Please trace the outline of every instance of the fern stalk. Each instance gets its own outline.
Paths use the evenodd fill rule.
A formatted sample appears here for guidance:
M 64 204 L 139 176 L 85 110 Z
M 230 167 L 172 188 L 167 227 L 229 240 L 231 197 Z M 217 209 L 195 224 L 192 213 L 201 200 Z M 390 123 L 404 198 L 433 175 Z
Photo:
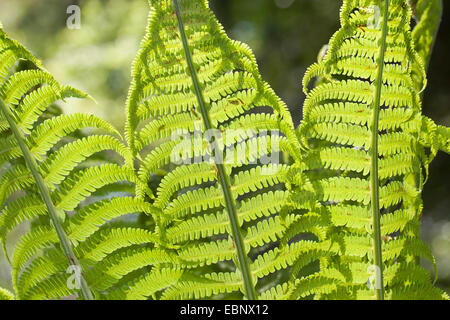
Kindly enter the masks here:
M 432 53 L 435 46 L 437 36 L 442 19 L 443 9 L 443 0 L 431 0 L 424 5 L 425 0 L 416 0 L 410 1 L 410 5 L 414 13 L 414 17 L 417 24 L 413 31 L 413 36 L 416 48 L 418 50 L 421 57 L 424 61 L 426 71 L 428 70 Z
M 0 101 L 0 108 L 12 132 L 15 137 L 22 152 L 27 166 L 32 174 L 41 195 L 42 199 L 45 204 L 50 216 L 63 249 L 65 255 L 70 264 L 76 266 L 78 270 L 82 270 L 79 262 L 73 251 L 69 240 L 64 230 L 59 221 L 57 210 L 53 203 L 48 189 L 42 177 L 37 170 L 37 165 L 30 151 L 26 145 L 23 137 L 14 121 L 9 109 L 5 104 L 1 98 Z M 93 300 L 93 296 L 88 285 L 81 272 L 80 277 L 81 291 L 82 295 L 85 300 Z
M 242 273 L 246 295 L 249 300 L 256 300 L 257 296 L 253 282 L 243 239 L 239 226 L 236 205 L 231 190 L 231 185 L 227 175 L 226 175 L 224 166 L 220 163 L 216 163 L 220 183 L 222 188 L 227 210 L 229 216 L 232 232 L 237 253 L 240 270 Z M 197 98 L 203 120 L 206 130 L 213 129 L 209 115 L 194 65 L 188 43 L 184 28 L 184 24 L 181 15 L 180 9 L 177 0 L 173 0 L 178 22 L 178 25 L 185 54 L 194 88 Z M 216 144 L 215 150 L 218 150 L 216 141 L 213 142 Z
M 372 118 L 371 155 L 371 171 L 370 175 L 371 197 L 371 207 L 373 223 L 373 235 L 374 257 L 376 277 L 375 288 L 376 296 L 377 300 L 384 300 L 383 268 L 382 253 L 382 245 L 380 221 L 379 194 L 378 153 L 379 116 L 382 90 L 383 84 L 384 58 L 387 46 L 386 41 L 388 29 L 389 3 L 389 0 L 384 0 L 384 11 L 382 31 L 380 52 L 378 60 L 378 69 L 375 81 L 375 90 L 374 101 L 372 111 L 373 113 Z

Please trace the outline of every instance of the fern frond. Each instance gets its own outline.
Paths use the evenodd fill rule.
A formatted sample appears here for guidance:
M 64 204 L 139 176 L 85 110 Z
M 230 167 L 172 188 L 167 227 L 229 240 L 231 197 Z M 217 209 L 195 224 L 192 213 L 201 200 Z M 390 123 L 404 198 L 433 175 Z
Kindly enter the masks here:
M 441 21 L 443 6 L 442 0 L 434 0 L 430 1 L 418 0 L 410 0 L 410 4 L 413 10 L 413 15 L 417 23 L 412 32 L 413 37 L 416 49 L 423 61 L 428 65 L 436 37 L 437 32 Z
M 344 0 L 340 14 L 341 27 L 303 78 L 305 97 L 302 125 L 296 130 L 287 107 L 262 78 L 250 47 L 229 39 L 205 0 L 149 0 L 151 9 L 146 34 L 133 65 L 132 82 L 127 100 L 126 145 L 116 128 L 92 115 L 64 114 L 54 105 L 70 98 L 90 98 L 87 94 L 58 82 L 27 49 L 7 36 L 0 26 L 0 240 L 11 266 L 14 294 L 0 287 L 0 299 L 57 299 L 68 296 L 105 299 L 312 299 L 448 299 L 448 295 L 436 287 L 429 272 L 420 266 L 421 257 L 431 261 L 437 278 L 436 262 L 429 247 L 420 239 L 420 219 L 423 209 L 421 193 L 428 176 L 428 167 L 438 151 L 450 152 L 450 130 L 421 115 L 422 93 L 427 84 L 426 69 L 442 12 L 442 0 Z M 25 223 L 30 224 L 9 255 L 5 245 L 12 230 Z M 26 59 L 27 67 L 17 63 Z M 411 19 L 417 24 L 411 31 Z
M 15 295 L 8 290 L 3 288 L 0 288 L 0 300 L 15 300 L 14 296 Z
M 146 274 L 137 279 L 132 283 L 124 290 L 118 293 L 112 293 L 106 296 L 106 299 L 115 299 L 138 300 L 142 300 L 154 295 L 159 292 L 178 283 L 181 278 L 183 274 L 183 271 L 179 269 L 167 268 L 168 269 L 155 270 L 154 272 Z
M 411 7 L 403 0 L 376 1 L 368 0 L 344 1 L 341 11 L 341 29 L 331 38 L 326 55 L 306 72 L 303 84 L 307 96 L 304 106 L 304 121 L 297 130 L 307 150 L 299 181 L 293 180 L 298 187 L 297 193 L 310 193 L 317 202 L 313 204 L 304 196 L 305 205 L 298 205 L 321 215 L 313 232 L 318 238 L 318 243 L 331 241 L 330 248 L 339 247 L 329 251 L 327 256 L 315 257 L 321 263 L 318 273 L 301 277 L 284 290 L 290 290 L 290 298 L 303 298 L 311 295 L 318 299 L 365 299 L 384 298 L 397 298 L 408 288 L 410 294 L 421 287 L 436 298 L 442 294 L 433 287 L 428 273 L 416 265 L 421 256 L 435 262 L 429 249 L 420 239 L 421 192 L 424 182 L 422 168 L 426 169 L 437 151 L 446 149 L 445 128 L 440 128 L 421 114 L 421 92 L 426 84 L 424 62 L 429 54 L 422 45 L 430 39 L 417 26 L 414 34 L 410 31 Z M 312 90 L 308 90 L 309 81 L 316 77 L 321 79 Z M 399 280 L 394 280 L 395 268 L 403 268 L 396 276 Z M 424 14 L 423 25 L 430 24 L 426 19 L 429 12 Z M 424 37 L 418 45 L 414 42 L 419 35 Z M 419 290 L 415 294 L 418 299 L 425 297 Z M 440 1 L 429 1 L 427 5 L 435 5 Z M 299 195 L 292 198 L 302 200 Z M 431 150 L 429 157 L 426 150 Z
M 127 115 L 126 138 L 133 153 L 144 159 L 138 165 L 139 177 L 137 196 L 152 203 L 160 241 L 163 247 L 174 248 L 182 261 L 172 267 L 176 269 L 188 268 L 190 275 L 213 269 L 211 279 L 183 276 L 179 283 L 170 287 L 162 294 L 163 298 L 195 298 L 240 291 L 254 299 L 250 282 L 258 277 L 245 266 L 246 256 L 256 256 L 271 244 L 276 244 L 288 224 L 277 216 L 288 200 L 287 182 L 290 166 L 269 161 L 278 152 L 300 159 L 300 146 L 287 107 L 261 78 L 252 52 L 246 45 L 229 39 L 204 0 L 182 1 L 152 0 L 148 29 L 133 67 L 133 80 L 127 103 Z M 233 262 L 240 274 L 222 274 L 223 267 Z M 289 264 L 279 263 L 264 275 L 269 275 L 288 268 Z M 223 286 L 224 277 L 233 277 L 235 285 Z M 212 132 L 218 137 L 211 139 L 206 135 Z M 233 149 L 235 153 L 227 154 L 227 149 Z M 223 163 L 218 160 L 223 154 Z M 218 284 L 209 281 L 214 278 Z
M 161 299 L 166 300 L 201 299 L 207 297 L 226 293 L 230 293 L 239 290 L 243 285 L 241 278 L 241 276 L 236 273 L 215 273 L 198 276 L 197 275 L 184 273 L 176 285 L 172 286 L 163 293 Z
M 122 142 L 120 134 L 108 123 L 92 115 L 75 114 L 65 115 L 49 112 L 52 104 L 68 98 L 87 98 L 86 94 L 69 86 L 61 86 L 24 47 L 12 40 L 1 30 L 0 35 L 1 74 L 0 85 L 2 135 L 0 161 L 5 168 L 0 177 L 0 236 L 4 249 L 8 234 L 21 223 L 32 221 L 32 229 L 24 235 L 15 246 L 11 261 L 13 283 L 18 299 L 59 298 L 77 293 L 79 288 L 69 288 L 66 284 L 71 275 L 67 271 L 69 266 L 80 268 L 89 267 L 96 257 L 105 257 L 119 249 L 136 245 L 152 243 L 155 239 L 142 230 L 111 230 L 107 232 L 99 230 L 111 221 L 143 212 L 152 213 L 147 204 L 132 198 L 116 198 L 100 194 L 103 188 L 120 183 L 132 184 L 136 183 L 136 175 L 130 166 L 133 161 L 131 154 Z M 116 154 L 116 163 L 108 163 L 102 160 L 90 161 L 97 154 L 109 150 Z M 32 70 L 17 70 L 15 62 L 19 59 L 25 59 L 35 65 Z M 82 131 L 86 128 L 101 129 L 110 135 L 86 134 Z M 85 298 L 92 297 L 82 274 L 82 293 Z M 101 241 L 112 241 L 106 244 Z

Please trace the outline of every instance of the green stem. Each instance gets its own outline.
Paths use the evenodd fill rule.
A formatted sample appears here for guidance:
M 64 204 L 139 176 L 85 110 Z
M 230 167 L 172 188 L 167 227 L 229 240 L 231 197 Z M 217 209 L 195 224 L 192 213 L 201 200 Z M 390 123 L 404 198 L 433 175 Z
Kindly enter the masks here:
M 16 139 L 23 154 L 26 164 L 32 175 L 36 183 L 42 199 L 45 204 L 57 233 L 59 239 L 66 257 L 70 265 L 76 266 L 78 270 L 82 270 L 78 260 L 73 251 L 69 240 L 63 228 L 60 223 L 56 209 L 53 203 L 48 189 L 42 177 L 38 171 L 36 162 L 30 151 L 24 141 L 24 137 L 17 126 L 15 122 L 8 106 L 7 107 L 1 98 L 0 100 L 0 108 L 12 132 Z M 93 300 L 92 294 L 81 272 L 81 289 L 82 295 L 85 300 Z
M 427 57 L 426 56 L 426 61 L 424 61 L 425 65 L 425 70 L 428 71 L 430 63 L 432 53 L 435 46 L 435 44 L 439 30 L 442 21 L 443 9 L 443 1 L 441 0 L 436 2 L 435 6 L 436 10 L 439 10 L 439 15 L 437 21 L 434 22 L 431 27 L 434 28 L 433 35 L 430 46 L 430 50 Z
M 409 1 L 409 4 L 415 14 L 414 18 L 416 22 L 416 25 L 412 31 L 413 38 L 415 42 L 416 49 L 423 60 L 425 71 L 428 71 L 431 57 L 435 44 L 442 18 L 443 10 L 443 0 L 425 0 L 429 2 L 425 5 L 419 4 L 418 0 L 413 1 Z M 423 46 L 418 46 L 421 42 Z
M 253 282 L 243 239 L 240 229 L 235 201 L 232 195 L 229 178 L 226 174 L 224 165 L 220 163 L 216 163 L 219 176 L 219 181 L 222 187 L 223 193 L 230 222 L 238 258 L 239 266 L 243 276 L 244 284 L 247 298 L 250 300 L 257 300 L 257 294 Z M 173 0 L 174 5 L 178 21 L 178 25 L 182 41 L 187 62 L 197 98 L 206 130 L 209 130 L 213 129 L 209 115 L 194 65 L 189 47 L 179 6 L 177 0 Z M 214 150 L 219 150 L 217 147 L 217 141 L 213 141 L 216 145 Z
M 382 245 L 380 219 L 379 196 L 378 151 L 379 117 L 381 98 L 383 83 L 384 59 L 387 45 L 386 41 L 388 30 L 389 0 L 384 0 L 384 11 L 380 52 L 378 60 L 378 68 L 375 83 L 375 89 L 372 120 L 371 129 L 372 133 L 371 142 L 371 169 L 370 176 L 371 198 L 371 208 L 373 223 L 373 241 L 376 278 L 375 289 L 377 300 L 384 300 L 383 268 L 382 251 Z

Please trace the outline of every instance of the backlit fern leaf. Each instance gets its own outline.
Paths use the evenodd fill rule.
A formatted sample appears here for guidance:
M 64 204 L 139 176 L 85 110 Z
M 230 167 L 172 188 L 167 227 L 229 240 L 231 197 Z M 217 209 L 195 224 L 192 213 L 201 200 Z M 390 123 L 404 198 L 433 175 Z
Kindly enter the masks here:
M 83 98 L 88 96 L 70 86 L 61 86 L 24 47 L 9 38 L 0 29 L 0 93 L 2 101 L 9 107 L 13 120 L 22 134 L 22 139 L 37 163 L 37 169 L 51 194 L 53 204 L 58 211 L 61 222 L 78 258 L 86 269 L 102 260 L 107 261 L 113 260 L 117 250 L 128 247 L 132 253 L 134 247 L 154 242 L 155 238 L 147 231 L 134 228 L 105 228 L 110 222 L 135 213 L 150 212 L 149 204 L 135 198 L 120 195 L 106 192 L 106 196 L 101 192 L 119 183 L 132 184 L 136 183 L 136 175 L 130 165 L 132 161 L 131 154 L 121 141 L 118 132 L 109 124 L 95 116 L 82 114 L 55 115 L 48 111 L 56 101 L 72 97 Z M 68 286 L 67 282 L 71 274 L 66 272 L 69 263 L 58 245 L 60 239 L 48 218 L 47 207 L 38 191 L 35 180 L 25 162 L 17 138 L 1 114 L 0 163 L 5 168 L 0 175 L 0 237 L 6 253 L 6 240 L 9 233 L 22 223 L 32 221 L 31 230 L 24 235 L 16 245 L 11 257 L 13 285 L 18 299 L 51 299 L 74 294 L 77 288 Z M 20 59 L 34 63 L 34 69 L 21 70 L 16 62 Z M 84 128 L 102 129 L 108 135 L 88 135 L 83 132 Z M 106 161 L 96 155 L 111 150 L 110 161 Z M 100 292 L 104 287 L 94 286 L 95 292 Z M 87 276 L 92 278 L 95 273 L 95 267 Z
M 110 124 L 90 114 L 62 114 L 54 104 L 60 100 L 89 97 L 75 88 L 60 85 L 31 53 L 0 30 L 0 240 L 11 264 L 14 295 L 0 287 L 0 299 L 52 299 L 77 295 L 86 298 L 113 299 L 310 299 L 369 299 L 385 297 L 391 299 L 448 299 L 447 295 L 433 285 L 430 273 L 419 265 L 422 257 L 436 265 L 431 251 L 420 238 L 421 192 L 428 175 L 428 166 L 439 150 L 450 152 L 450 129 L 439 125 L 421 114 L 421 94 L 426 86 L 426 69 L 442 9 L 441 0 L 344 0 L 341 12 L 341 27 L 304 78 L 305 101 L 303 122 L 296 131 L 287 107 L 261 78 L 253 53 L 246 45 L 229 39 L 204 0 L 149 0 L 151 9 L 146 35 L 133 65 L 132 82 L 127 101 L 126 143 Z M 30 226 L 9 255 L 6 246 L 9 234 L 24 222 Z M 417 20 L 414 30 L 410 30 L 412 16 Z M 383 264 L 382 274 L 376 271 Z
M 14 300 L 14 296 L 10 291 L 6 290 L 7 289 L 0 288 L 0 300 Z
M 229 39 L 204 0 L 178 1 L 189 48 L 210 123 L 223 147 L 218 151 L 213 149 L 213 142 L 204 137 L 207 127 L 198 96 L 194 91 L 193 80 L 178 24 L 174 3 L 170 0 L 150 0 L 151 8 L 147 33 L 134 64 L 132 85 L 127 103 L 128 115 L 126 136 L 133 153 L 143 159 L 139 165 L 139 182 L 137 194 L 151 203 L 162 248 L 174 249 L 179 261 L 172 268 L 185 270 L 182 275 L 176 273 L 177 281 L 167 281 L 175 284 L 162 293 L 162 298 L 201 298 L 245 292 L 244 285 L 237 261 L 235 239 L 231 239 L 232 227 L 217 165 L 213 162 L 227 148 L 234 147 L 239 150 L 224 160 L 226 173 L 230 178 L 230 191 L 237 204 L 238 223 L 244 238 L 245 252 L 254 262 L 250 264 L 253 280 L 261 279 L 289 266 L 291 261 L 277 262 L 277 241 L 284 232 L 286 221 L 282 221 L 277 214 L 281 211 L 288 196 L 286 185 L 289 166 L 266 162 L 278 149 L 299 158 L 299 147 L 291 118 L 284 104 L 261 78 L 253 54 L 247 46 Z M 141 293 L 143 283 L 154 276 L 149 275 L 136 282 Z M 139 293 L 139 297 L 154 295 L 156 290 L 150 285 L 147 294 Z M 169 273 L 163 265 L 154 272 Z M 234 268 L 234 262 L 238 267 L 235 273 L 226 271 Z M 154 190 L 148 194 L 142 190 L 148 187 Z M 271 265 L 266 271 L 258 271 L 261 267 Z M 258 260 L 265 253 L 266 259 Z
M 416 50 L 410 28 L 411 10 L 404 0 L 375 1 L 369 0 L 345 0 L 341 10 L 341 28 L 331 39 L 328 50 L 323 59 L 309 68 L 304 79 L 304 89 L 307 96 L 304 106 L 304 121 L 297 131 L 308 151 L 298 177 L 301 193 L 310 192 L 317 203 L 304 205 L 307 210 L 320 213 L 322 229 L 327 236 L 318 242 L 331 241 L 329 255 L 320 259 L 320 271 L 295 281 L 278 294 L 287 294 L 291 298 L 299 298 L 311 295 L 323 299 L 373 299 L 377 276 L 373 239 L 376 234 L 371 209 L 373 202 L 370 177 L 373 163 L 372 151 L 373 117 L 377 112 L 379 119 L 377 131 L 379 199 L 382 247 L 384 286 L 387 298 L 395 299 L 408 297 L 436 299 L 443 297 L 441 291 L 432 285 L 429 274 L 416 263 L 422 256 L 434 262 L 428 247 L 420 241 L 420 218 L 422 211 L 421 193 L 424 181 L 422 168 L 426 169 L 438 150 L 449 150 L 445 135 L 448 129 L 436 126 L 431 120 L 421 115 L 421 92 L 426 83 L 423 60 L 427 55 L 422 42 L 420 55 Z M 385 54 L 381 83 L 376 81 L 379 74 L 381 53 Z M 312 78 L 322 79 L 312 90 L 307 89 Z M 377 89 L 381 89 L 380 105 L 375 105 Z M 383 2 L 389 4 L 388 18 L 383 14 L 385 7 Z M 376 21 L 376 12 L 381 13 L 380 21 Z M 385 35 L 383 25 L 386 20 L 387 26 Z M 387 47 L 383 50 L 382 43 L 384 39 Z M 414 37 L 422 33 L 418 30 Z
M 413 10 L 413 15 L 417 23 L 412 32 L 412 34 L 415 44 L 416 49 L 424 62 L 428 64 L 434 44 L 435 38 L 441 21 L 443 1 L 441 0 L 433 0 L 429 1 L 423 0 L 409 0 Z

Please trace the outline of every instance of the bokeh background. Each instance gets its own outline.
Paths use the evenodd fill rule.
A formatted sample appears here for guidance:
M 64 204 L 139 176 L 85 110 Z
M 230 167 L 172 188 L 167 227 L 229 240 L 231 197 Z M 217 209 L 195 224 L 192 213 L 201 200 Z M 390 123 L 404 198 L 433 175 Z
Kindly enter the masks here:
M 148 0 L 0 0 L 0 19 L 9 35 L 24 44 L 42 60 L 47 68 L 61 83 L 70 84 L 90 94 L 98 102 L 71 100 L 64 108 L 65 112 L 81 111 L 95 114 L 111 122 L 121 130 L 124 125 L 124 109 L 130 78 L 130 68 L 145 30 L 148 12 Z M 264 79 L 269 82 L 277 93 L 289 105 L 296 125 L 301 121 L 301 108 L 304 98 L 300 85 L 302 77 L 307 67 L 315 61 L 319 51 L 339 26 L 338 15 L 341 0 L 211 0 L 210 4 L 231 38 L 245 42 L 254 50 Z M 438 285 L 450 293 L 450 155 L 439 154 L 430 169 L 430 180 L 424 190 L 424 208 L 422 232 L 424 240 L 430 245 L 436 257 L 439 274 Z M 426 91 L 423 112 L 439 124 L 450 126 L 450 65 L 448 55 L 450 51 L 450 3 L 445 3 L 443 22 L 438 36 L 429 71 L 429 85 Z M 69 30 L 66 25 L 68 6 L 74 4 L 81 6 L 81 30 Z M 9 265 L 0 251 L 0 286 L 11 288 Z M 432 271 L 430 264 L 424 263 Z M 16 240 L 12 235 L 11 242 Z M 21 233 L 18 229 L 16 237 Z

